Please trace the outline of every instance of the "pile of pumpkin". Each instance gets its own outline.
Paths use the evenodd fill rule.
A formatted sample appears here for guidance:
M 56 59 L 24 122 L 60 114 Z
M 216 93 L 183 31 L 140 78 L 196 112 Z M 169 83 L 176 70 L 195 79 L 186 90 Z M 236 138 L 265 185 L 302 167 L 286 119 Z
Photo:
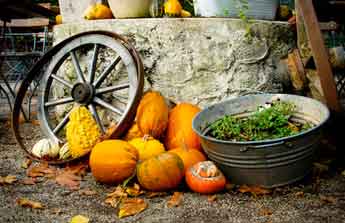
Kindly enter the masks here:
M 177 188 L 184 179 L 191 190 L 200 193 L 214 193 L 224 189 L 227 180 L 213 162 L 207 160 L 202 151 L 199 138 L 192 128 L 192 121 L 194 117 L 200 110 L 197 106 L 187 103 L 182 103 L 175 106 L 170 111 L 165 99 L 159 92 L 149 91 L 143 96 L 137 109 L 135 121 L 123 139 L 111 139 L 100 141 L 100 134 L 96 123 L 86 108 L 78 107 L 73 110 L 66 130 L 69 154 L 73 157 L 82 156 L 91 151 L 89 162 L 92 174 L 97 181 L 109 184 L 118 184 L 136 175 L 139 184 L 144 188 L 151 191 L 165 191 Z

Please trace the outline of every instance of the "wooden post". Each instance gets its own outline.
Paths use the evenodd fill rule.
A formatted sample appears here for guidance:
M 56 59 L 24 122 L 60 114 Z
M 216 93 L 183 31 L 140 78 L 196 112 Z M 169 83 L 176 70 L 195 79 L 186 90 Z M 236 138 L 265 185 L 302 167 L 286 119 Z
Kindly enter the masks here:
M 319 78 L 320 78 L 321 84 L 323 91 L 328 107 L 332 110 L 337 112 L 342 111 L 337 97 L 337 91 L 335 83 L 333 76 L 331 65 L 329 61 L 328 53 L 325 47 L 322 35 L 320 29 L 318 21 L 313 7 L 312 0 L 297 0 L 296 10 L 303 20 L 304 25 L 307 35 L 312 53 L 316 66 Z M 302 58 L 304 56 L 302 52 Z

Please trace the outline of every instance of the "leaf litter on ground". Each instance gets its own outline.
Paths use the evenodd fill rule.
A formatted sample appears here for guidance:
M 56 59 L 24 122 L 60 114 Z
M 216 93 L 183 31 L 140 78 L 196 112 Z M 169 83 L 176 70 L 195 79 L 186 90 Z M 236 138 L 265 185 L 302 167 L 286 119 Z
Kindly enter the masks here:
M 171 197 L 169 201 L 168 200 L 167 205 L 169 208 L 176 207 L 180 206 L 182 202 L 183 198 L 183 193 L 181 192 L 174 192 L 174 193 Z
M 97 193 L 97 192 L 93 190 L 88 188 L 84 188 L 84 189 L 79 190 L 79 194 L 82 195 L 90 196 L 98 194 Z
M 241 193 L 250 193 L 254 196 L 262 195 L 266 195 L 271 194 L 272 191 L 259 186 L 255 186 L 241 185 L 238 190 Z
M 128 195 L 132 197 L 136 197 L 145 193 L 145 191 L 141 190 L 140 185 L 136 183 L 134 183 L 134 185 L 130 187 L 127 187 L 125 190 L 125 191 Z
M 32 164 L 32 160 L 27 158 L 28 159 L 26 159 L 22 162 L 21 167 L 22 168 L 26 169 L 30 167 L 29 166 Z
M 36 209 L 42 209 L 44 208 L 41 202 L 33 201 L 26 198 L 20 198 L 16 200 L 16 202 L 19 206 L 31 208 Z
M 335 197 L 329 196 L 319 195 L 321 201 L 325 203 L 335 204 L 337 200 Z
M 146 192 L 146 198 L 150 198 L 159 197 L 166 196 L 169 194 L 166 192 L 155 192 L 149 191 L 151 192 Z
M 114 208 L 117 208 L 123 198 L 127 198 L 128 194 L 125 192 L 125 188 L 120 185 L 118 186 L 117 186 L 113 192 L 107 194 L 107 198 L 105 199 L 105 203 L 110 205 Z
M 81 176 L 77 175 L 74 172 L 67 169 L 63 169 L 58 171 L 57 172 L 55 179 L 53 180 L 57 181 L 55 182 L 62 186 L 65 186 L 72 190 L 76 190 L 79 189 L 81 178 L 82 180 Z
M 36 183 L 36 182 L 35 178 L 27 177 L 29 178 L 26 178 L 20 181 L 21 184 L 28 185 L 35 185 Z
M 145 210 L 148 206 L 144 199 L 138 198 L 124 198 L 121 202 L 120 206 L 119 207 L 118 217 L 121 218 L 129 216 L 135 215 Z
M 9 175 L 2 177 L 1 175 L 0 178 L 0 185 L 11 184 L 12 184 L 17 181 L 17 177 L 13 175 Z
M 213 195 L 208 195 L 208 202 L 212 203 L 216 201 L 217 199 L 217 195 L 215 194 Z
M 27 176 L 30 177 L 42 177 L 53 178 L 56 174 L 56 168 L 52 167 L 49 166 L 48 163 L 39 163 L 35 165 L 32 165 L 28 168 L 27 172 Z

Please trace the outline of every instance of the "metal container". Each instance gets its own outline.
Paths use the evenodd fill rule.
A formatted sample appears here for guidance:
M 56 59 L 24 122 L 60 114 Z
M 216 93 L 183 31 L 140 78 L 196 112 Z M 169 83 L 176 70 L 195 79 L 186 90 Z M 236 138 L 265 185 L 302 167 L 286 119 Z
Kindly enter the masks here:
M 267 188 L 275 187 L 292 183 L 303 178 L 311 171 L 314 151 L 321 137 L 321 127 L 328 119 L 330 114 L 328 108 L 318 101 L 310 98 L 295 95 L 279 94 L 261 94 L 255 95 L 243 96 L 235 99 L 231 99 L 208 107 L 199 113 L 193 120 L 193 129 L 201 138 L 202 147 L 210 159 L 215 162 L 231 182 L 237 184 L 260 185 Z M 256 110 L 258 106 L 277 99 L 294 103 L 297 107 L 297 112 L 292 118 L 296 121 L 303 123 L 307 121 L 313 124 L 313 127 L 303 132 L 296 135 L 272 140 L 237 142 L 218 140 L 207 135 L 209 128 L 208 126 L 225 115 L 232 115 L 246 117 Z

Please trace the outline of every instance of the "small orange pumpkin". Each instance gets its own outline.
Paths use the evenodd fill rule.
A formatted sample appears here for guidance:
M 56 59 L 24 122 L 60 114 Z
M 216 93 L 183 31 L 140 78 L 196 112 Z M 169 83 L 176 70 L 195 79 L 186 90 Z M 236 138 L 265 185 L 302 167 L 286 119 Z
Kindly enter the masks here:
M 168 106 L 163 96 L 159 92 L 155 91 L 150 91 L 145 94 L 141 100 L 137 109 L 136 120 L 139 130 L 145 135 L 147 134 L 152 136 L 157 139 L 161 137 L 165 130 L 168 124 L 168 117 L 169 111 Z
M 204 154 L 200 151 L 196 149 L 192 149 L 188 148 L 184 145 L 184 146 L 169 151 L 169 152 L 177 154 L 183 161 L 184 165 L 184 172 L 185 172 L 192 166 L 197 163 L 202 161 L 206 161 L 206 158 Z
M 140 185 L 148 190 L 155 191 L 164 191 L 176 188 L 180 183 L 183 178 L 184 173 L 184 169 L 183 162 L 179 156 L 173 153 L 168 153 L 166 152 L 159 155 L 153 157 L 142 162 L 137 165 L 137 177 Z
M 136 149 L 132 145 L 125 141 L 119 140 L 106 140 L 99 143 L 92 149 L 90 156 L 89 163 L 92 173 L 96 180 L 105 183 L 119 183 L 131 176 L 134 173 L 139 155 Z
M 204 194 L 209 194 L 218 192 L 224 189 L 226 184 L 226 179 L 224 175 L 223 174 L 212 161 L 203 161 L 205 162 L 200 162 L 194 165 L 187 170 L 186 175 L 186 182 L 189 187 L 192 191 Z
M 192 121 L 195 116 L 200 110 L 197 106 L 187 103 L 181 103 L 176 106 L 170 111 L 169 115 L 169 119 L 166 137 L 165 140 L 166 149 L 169 150 L 180 147 L 181 145 L 185 144 L 188 148 L 192 148 L 196 149 L 201 150 L 200 140 L 198 135 L 193 131 L 192 126 Z
M 163 144 L 157 140 L 147 135 L 143 136 L 145 137 L 137 138 L 133 139 L 128 142 L 135 147 L 138 151 L 139 155 L 139 160 L 141 160 L 142 161 L 165 152 L 165 149 Z

